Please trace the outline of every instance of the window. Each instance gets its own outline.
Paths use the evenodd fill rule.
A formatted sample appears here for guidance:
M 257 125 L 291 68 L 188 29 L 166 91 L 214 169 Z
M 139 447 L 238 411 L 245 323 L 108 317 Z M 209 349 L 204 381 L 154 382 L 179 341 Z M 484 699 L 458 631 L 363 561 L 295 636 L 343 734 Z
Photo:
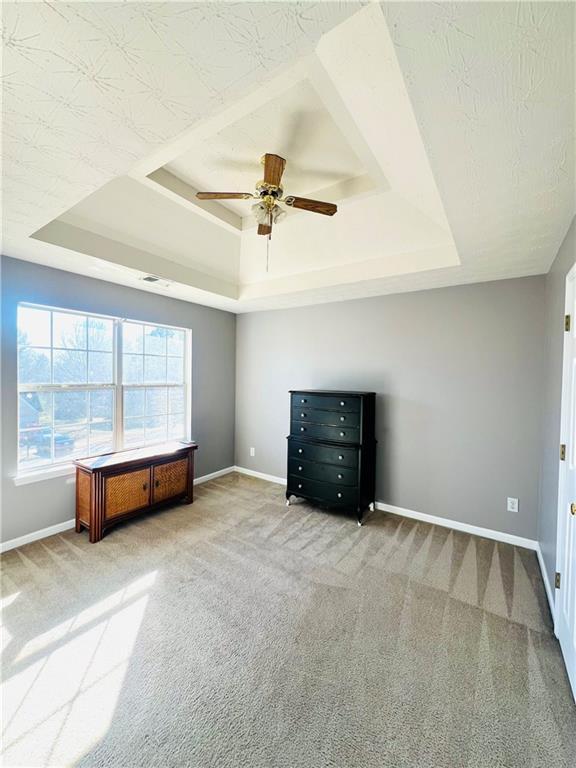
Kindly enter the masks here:
M 182 329 L 35 306 L 20 305 L 18 309 L 19 470 L 24 471 L 67 462 L 75 458 L 189 437 L 189 387 L 190 332 Z

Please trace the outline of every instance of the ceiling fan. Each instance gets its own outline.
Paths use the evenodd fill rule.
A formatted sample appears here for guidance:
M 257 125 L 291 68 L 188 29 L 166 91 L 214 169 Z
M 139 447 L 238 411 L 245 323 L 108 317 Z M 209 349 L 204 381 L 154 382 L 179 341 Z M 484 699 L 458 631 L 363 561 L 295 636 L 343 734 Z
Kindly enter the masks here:
M 290 207 L 330 216 L 334 215 L 337 211 L 337 206 L 333 204 L 290 195 L 283 197 L 284 191 L 280 184 L 286 163 L 286 159 L 274 154 L 265 154 L 261 159 L 264 169 L 264 179 L 256 184 L 256 193 L 229 192 L 197 192 L 196 198 L 204 200 L 247 199 L 258 199 L 258 203 L 251 207 L 258 223 L 258 235 L 271 236 L 273 224 L 286 213 L 277 203 L 281 203 Z

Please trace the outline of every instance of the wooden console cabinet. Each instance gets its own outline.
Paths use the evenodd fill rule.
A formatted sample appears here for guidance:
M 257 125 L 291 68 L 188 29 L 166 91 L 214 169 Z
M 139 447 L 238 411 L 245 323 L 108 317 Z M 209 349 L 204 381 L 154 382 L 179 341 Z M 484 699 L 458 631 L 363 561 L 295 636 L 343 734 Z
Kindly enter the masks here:
M 193 503 L 194 453 L 198 447 L 196 443 L 186 442 L 173 442 L 157 446 L 123 451 L 75 461 L 76 471 L 76 531 L 80 532 L 83 527 L 88 529 L 90 542 L 94 543 L 101 540 L 106 529 L 133 516 L 147 512 L 169 502 L 180 500 Z

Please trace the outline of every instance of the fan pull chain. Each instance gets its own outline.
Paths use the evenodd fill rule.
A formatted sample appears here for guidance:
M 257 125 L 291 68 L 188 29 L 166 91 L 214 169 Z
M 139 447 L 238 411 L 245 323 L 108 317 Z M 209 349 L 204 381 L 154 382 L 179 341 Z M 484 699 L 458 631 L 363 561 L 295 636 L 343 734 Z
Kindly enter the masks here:
M 268 274 L 269 268 L 269 255 L 270 245 L 272 226 L 272 214 L 270 210 L 269 215 L 269 223 L 270 231 L 266 239 L 267 244 L 266 261 L 266 271 Z

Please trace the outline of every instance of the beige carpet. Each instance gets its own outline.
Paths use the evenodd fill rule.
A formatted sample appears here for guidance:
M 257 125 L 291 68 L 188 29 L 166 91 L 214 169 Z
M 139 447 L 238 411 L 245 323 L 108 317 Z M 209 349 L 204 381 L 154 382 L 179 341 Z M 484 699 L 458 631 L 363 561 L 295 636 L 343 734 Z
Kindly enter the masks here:
M 376 512 L 360 530 L 352 519 L 313 509 L 301 502 L 285 508 L 282 487 L 231 474 L 197 488 L 195 505 L 177 507 L 116 528 L 100 544 L 90 545 L 86 533 L 67 532 L 3 555 L 5 640 L 4 671 L 5 766 L 192 766 L 200 768 L 403 768 L 513 768 L 573 768 L 576 763 L 576 715 L 549 616 L 535 556 L 529 551 Z

